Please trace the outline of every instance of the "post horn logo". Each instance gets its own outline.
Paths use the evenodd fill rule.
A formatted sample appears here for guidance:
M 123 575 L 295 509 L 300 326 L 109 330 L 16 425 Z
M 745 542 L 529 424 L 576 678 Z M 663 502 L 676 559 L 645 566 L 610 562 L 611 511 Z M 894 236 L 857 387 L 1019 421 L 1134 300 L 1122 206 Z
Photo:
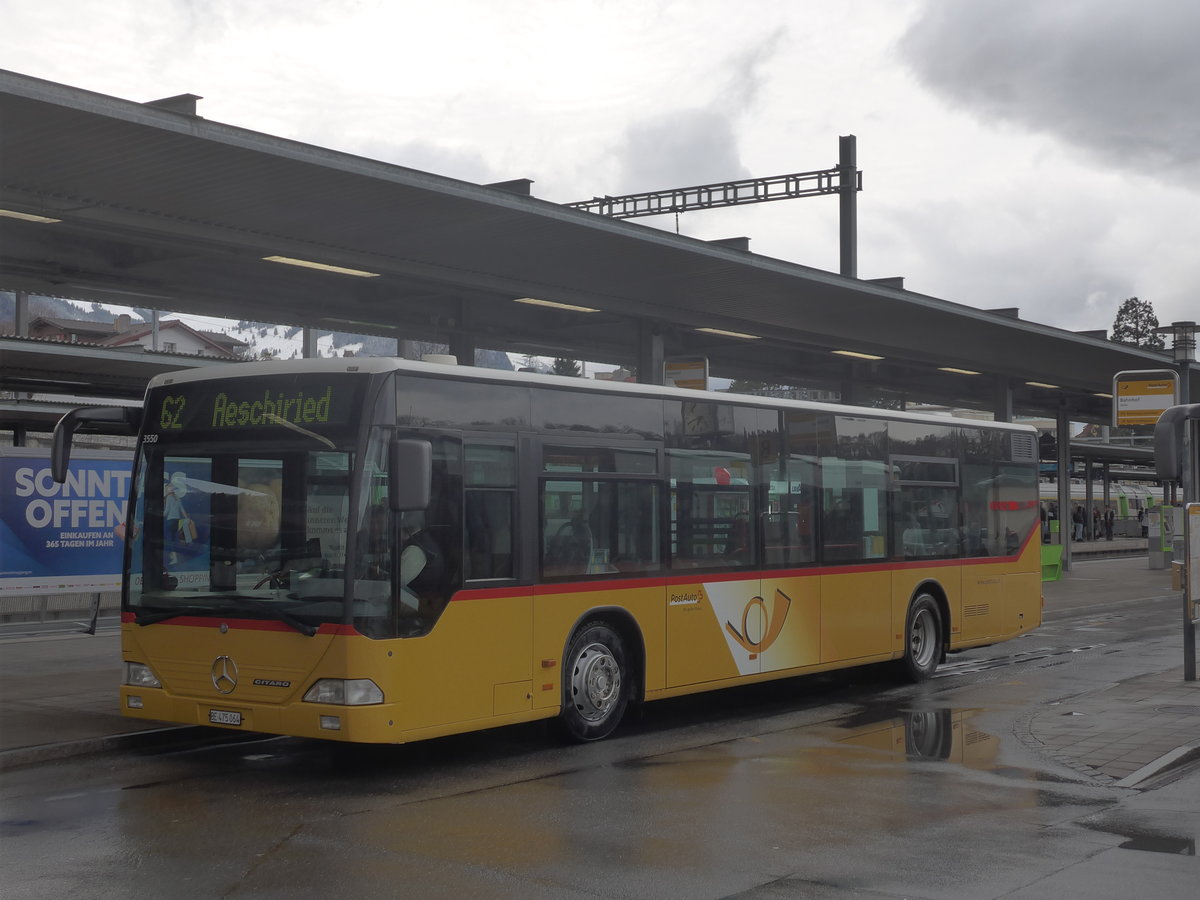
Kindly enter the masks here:
M 748 601 L 743 611 L 740 631 L 727 621 L 724 627 L 738 644 L 751 654 L 757 654 L 765 651 L 775 642 L 782 630 L 791 604 L 790 598 L 780 590 L 776 589 L 772 610 L 768 613 L 766 602 L 761 596 L 755 596 Z M 750 613 L 756 609 L 760 611 L 763 627 L 751 631 Z M 755 640 L 752 633 L 756 633 L 760 636 Z

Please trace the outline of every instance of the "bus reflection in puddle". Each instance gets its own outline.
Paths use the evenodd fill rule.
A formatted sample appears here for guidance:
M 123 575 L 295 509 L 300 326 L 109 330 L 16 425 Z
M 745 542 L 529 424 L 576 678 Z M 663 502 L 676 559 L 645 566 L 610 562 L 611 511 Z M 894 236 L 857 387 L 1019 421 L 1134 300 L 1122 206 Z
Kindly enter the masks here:
M 902 757 L 910 761 L 948 761 L 974 768 L 994 768 L 1000 739 L 975 727 L 971 718 L 981 710 L 943 708 L 931 710 L 904 711 L 885 721 L 875 720 L 867 724 L 858 724 L 856 716 L 842 725 L 851 730 L 851 735 L 837 739 L 837 743 L 885 753 L 896 758 Z

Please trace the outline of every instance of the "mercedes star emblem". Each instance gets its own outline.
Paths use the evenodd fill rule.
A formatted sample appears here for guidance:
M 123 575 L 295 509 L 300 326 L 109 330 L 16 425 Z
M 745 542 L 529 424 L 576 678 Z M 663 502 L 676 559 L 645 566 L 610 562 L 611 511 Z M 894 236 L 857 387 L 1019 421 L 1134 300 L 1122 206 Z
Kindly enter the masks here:
M 237 688 L 238 672 L 236 664 L 229 656 L 219 656 L 214 661 L 210 671 L 212 683 L 218 692 L 222 694 L 232 693 Z

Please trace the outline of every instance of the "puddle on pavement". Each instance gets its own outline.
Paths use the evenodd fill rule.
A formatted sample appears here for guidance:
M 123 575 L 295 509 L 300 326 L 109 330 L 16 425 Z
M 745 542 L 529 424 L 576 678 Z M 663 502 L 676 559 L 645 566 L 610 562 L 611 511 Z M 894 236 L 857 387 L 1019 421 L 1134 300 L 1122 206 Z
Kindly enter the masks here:
M 1127 821 L 1116 823 L 1106 817 L 1083 822 L 1084 827 L 1122 839 L 1122 843 L 1117 845 L 1120 849 L 1171 854 L 1196 857 L 1196 843 L 1195 836 L 1187 837 L 1172 832 L 1171 826 L 1164 823 L 1157 827 L 1148 823 L 1144 825 L 1136 825 Z
M 1122 849 L 1167 853 L 1191 856 L 1196 856 L 1196 844 L 1194 839 L 1148 835 L 1131 838 L 1118 846 Z
M 933 761 L 952 762 L 975 768 L 984 768 L 996 771 L 1002 768 L 996 762 L 1000 742 L 999 738 L 980 729 L 973 724 L 973 716 L 982 710 L 972 709 L 939 708 L 931 710 L 901 711 L 888 718 L 864 723 L 861 715 L 852 717 L 841 724 L 850 730 L 850 735 L 835 740 L 839 744 L 879 751 L 911 761 Z
M 877 759 L 881 753 L 891 760 L 912 763 L 947 763 L 1002 778 L 1011 779 L 1033 789 L 1036 805 L 1046 809 L 1080 809 L 1107 803 L 1106 799 L 1089 797 L 1076 791 L 1077 779 L 1000 762 L 1001 738 L 976 726 L 975 717 L 988 711 L 981 708 L 937 708 L 924 710 L 900 710 L 884 720 L 877 719 L 869 709 L 843 720 L 840 726 L 850 734 L 835 739 L 836 744 L 871 751 Z

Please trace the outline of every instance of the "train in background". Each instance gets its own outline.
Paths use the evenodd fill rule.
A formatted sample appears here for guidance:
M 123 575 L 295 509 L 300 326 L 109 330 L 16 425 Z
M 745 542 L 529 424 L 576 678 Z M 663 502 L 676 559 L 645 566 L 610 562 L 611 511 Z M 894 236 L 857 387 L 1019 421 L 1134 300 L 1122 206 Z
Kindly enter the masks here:
M 1113 507 L 1116 520 L 1114 531 L 1117 536 L 1137 537 L 1143 534 L 1142 528 L 1146 519 L 1138 514 L 1163 503 L 1163 490 L 1161 486 L 1134 482 L 1110 482 L 1108 503 Z M 1070 495 L 1072 511 L 1075 505 L 1085 506 L 1088 523 L 1092 521 L 1092 509 L 1098 510 L 1103 517 L 1105 504 L 1103 483 L 1099 481 L 1092 481 L 1092 508 L 1086 508 L 1086 483 L 1081 479 L 1071 479 Z M 1056 481 L 1040 481 L 1039 486 L 1039 497 L 1042 505 L 1053 518 L 1057 517 L 1058 485 Z

